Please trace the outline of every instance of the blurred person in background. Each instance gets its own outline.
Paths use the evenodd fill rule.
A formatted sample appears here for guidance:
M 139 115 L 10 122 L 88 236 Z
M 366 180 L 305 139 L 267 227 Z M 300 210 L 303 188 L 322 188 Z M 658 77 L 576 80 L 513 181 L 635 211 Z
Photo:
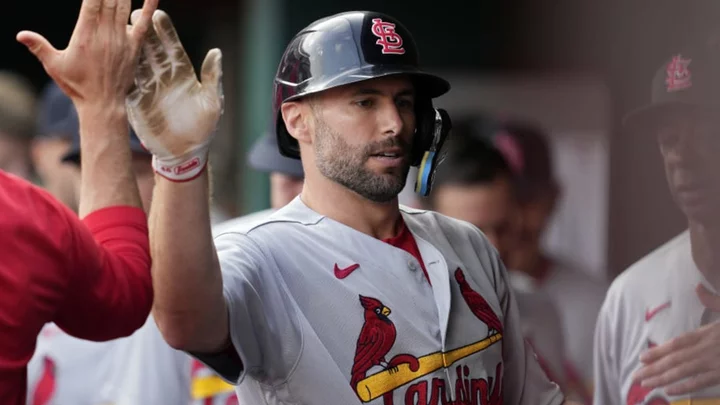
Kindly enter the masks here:
M 496 124 L 485 128 L 486 139 L 503 157 L 512 171 L 516 201 L 519 209 L 520 225 L 518 243 L 514 245 L 506 263 L 512 277 L 528 277 L 537 290 L 546 294 L 554 303 L 560 314 L 565 339 L 567 360 L 565 366 L 570 390 L 580 397 L 583 403 L 589 404 L 592 400 L 593 374 L 593 339 L 596 320 L 607 289 L 606 283 L 582 269 L 582 263 L 573 263 L 549 252 L 543 247 L 543 237 L 562 193 L 560 185 L 554 174 L 553 161 L 547 134 L 537 125 L 519 120 L 497 120 Z
M 37 118 L 36 135 L 33 139 L 31 150 L 32 162 L 41 186 L 46 189 L 56 198 L 77 213 L 79 194 L 77 190 L 80 182 L 80 171 L 77 166 L 63 163 L 62 158 L 70 150 L 73 137 L 77 135 L 79 123 L 71 99 L 65 95 L 55 82 L 51 80 L 42 91 L 39 102 Z
M 447 142 L 445 159 L 436 174 L 435 189 L 425 201 L 434 210 L 449 216 L 467 221 L 480 229 L 497 250 L 504 263 L 508 263 L 509 256 L 517 243 L 519 228 L 519 215 L 513 187 L 512 172 L 501 154 L 484 141 L 481 128 L 475 127 L 476 121 L 456 119 L 453 125 L 452 138 Z
M 431 209 L 446 215 L 469 222 L 479 228 L 492 243 L 504 261 L 509 259 L 518 242 L 520 227 L 519 209 L 515 196 L 512 171 L 500 153 L 487 142 L 477 126 L 478 121 L 470 119 L 455 119 L 452 136 L 446 147 L 444 159 L 436 174 L 434 190 L 423 202 Z M 514 277 L 510 280 L 515 292 L 520 312 L 523 335 L 536 352 L 538 359 L 549 378 L 559 384 L 569 397 L 573 394 L 568 390 L 564 364 L 566 358 L 562 325 L 559 313 L 550 298 L 540 292 L 526 280 Z
M 115 405 L 151 404 L 156 405 L 206 405 L 210 404 L 225 405 L 237 404 L 237 399 L 233 386 L 225 382 L 215 373 L 201 362 L 184 352 L 171 348 L 163 338 L 151 317 L 144 327 L 128 339 L 123 339 L 115 353 L 115 363 L 113 368 L 118 375 L 107 380 L 103 389 L 104 397 Z M 269 132 L 255 142 L 247 157 L 248 164 L 252 169 L 269 174 L 271 183 L 270 194 L 271 208 L 229 220 L 213 226 L 213 234 L 218 235 L 237 226 L 260 222 L 276 210 L 289 203 L 300 194 L 303 184 L 304 173 L 300 161 L 282 156 L 279 152 L 275 135 Z
M 10 173 L 30 181 L 36 182 L 31 159 L 31 146 L 33 137 L 35 133 L 35 117 L 36 99 L 33 89 L 24 77 L 8 71 L 0 71 L 0 170 Z
M 273 131 L 267 131 L 259 140 L 255 142 L 247 157 L 249 166 L 253 169 L 268 174 L 270 182 L 270 208 L 219 223 L 213 226 L 213 234 L 218 235 L 238 224 L 248 223 L 254 220 L 264 219 L 274 211 L 288 204 L 301 193 L 304 179 L 304 174 L 302 166 L 298 161 L 281 155 L 278 150 L 277 141 Z
M 720 299 L 718 295 L 720 288 L 720 166 L 720 114 L 720 42 L 716 36 L 695 43 L 668 57 L 656 73 L 651 83 L 651 104 L 626 117 L 625 128 L 630 135 L 648 137 L 659 146 L 671 196 L 687 219 L 688 229 L 648 254 L 630 267 L 613 281 L 599 316 L 595 341 L 596 377 L 595 405 L 618 404 L 720 403 Z
M 553 174 L 552 159 L 546 136 L 537 126 L 519 121 L 504 121 L 486 115 L 469 119 L 463 124 L 471 138 L 490 147 L 495 152 L 488 157 L 474 155 L 469 145 L 460 145 L 459 155 L 466 166 L 478 165 L 477 174 L 492 167 L 503 167 L 502 175 L 496 175 L 482 187 L 463 187 L 453 186 L 436 189 L 433 206 L 447 211 L 449 215 L 463 215 L 488 232 L 490 240 L 495 240 L 515 286 L 523 286 L 529 291 L 535 291 L 550 299 L 559 313 L 565 346 L 562 351 L 566 357 L 563 368 L 568 391 L 578 400 L 589 404 L 592 398 L 592 342 L 595 323 L 606 289 L 605 285 L 588 274 L 545 252 L 542 246 L 542 238 L 560 195 L 560 187 Z M 447 164 L 447 175 L 459 179 L 454 182 L 462 184 L 462 165 L 454 169 Z M 451 174 L 455 169 L 459 174 Z

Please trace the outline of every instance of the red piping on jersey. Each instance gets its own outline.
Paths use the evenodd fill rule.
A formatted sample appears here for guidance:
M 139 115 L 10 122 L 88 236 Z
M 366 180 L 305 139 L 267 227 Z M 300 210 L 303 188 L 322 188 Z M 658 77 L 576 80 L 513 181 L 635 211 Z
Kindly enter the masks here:
M 399 233 L 395 236 L 384 240 L 383 241 L 395 247 L 403 250 L 411 254 L 419 262 L 421 267 L 428 282 L 431 284 L 428 273 L 418 247 L 415 239 L 401 216 L 400 221 L 401 221 Z

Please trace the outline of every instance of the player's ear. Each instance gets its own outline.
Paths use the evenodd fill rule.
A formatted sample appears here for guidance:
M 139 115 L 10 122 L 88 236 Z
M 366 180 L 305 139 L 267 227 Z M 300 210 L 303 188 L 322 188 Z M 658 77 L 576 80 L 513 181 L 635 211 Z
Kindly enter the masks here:
M 300 143 L 309 143 L 311 140 L 311 111 L 303 102 L 297 101 L 282 103 L 281 112 L 284 123 L 288 133 Z

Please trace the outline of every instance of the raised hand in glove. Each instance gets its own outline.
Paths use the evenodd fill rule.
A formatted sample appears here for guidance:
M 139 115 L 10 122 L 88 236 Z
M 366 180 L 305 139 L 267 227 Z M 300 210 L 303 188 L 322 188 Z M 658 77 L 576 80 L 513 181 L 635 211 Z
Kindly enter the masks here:
M 209 147 L 223 109 L 221 54 L 219 49 L 209 50 L 202 66 L 200 83 L 169 17 L 164 11 L 156 10 L 146 39 L 142 47 L 135 77 L 135 85 L 126 100 L 129 121 L 143 144 L 153 155 L 153 167 L 157 173 L 173 181 L 189 181 L 200 175 L 207 165 Z M 134 12 L 130 18 L 133 24 L 140 19 L 140 14 Z

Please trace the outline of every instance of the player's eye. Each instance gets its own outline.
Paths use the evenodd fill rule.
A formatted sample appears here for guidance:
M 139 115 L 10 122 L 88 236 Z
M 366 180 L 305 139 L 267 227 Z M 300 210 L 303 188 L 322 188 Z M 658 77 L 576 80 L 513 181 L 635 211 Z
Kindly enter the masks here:
M 414 100 L 413 100 L 409 98 L 401 98 L 403 99 L 399 99 L 396 103 L 398 107 L 405 109 L 412 109 L 414 106 Z
M 369 108 L 373 106 L 374 105 L 373 100 L 369 99 L 362 99 L 364 100 L 359 100 L 354 103 L 357 105 L 363 108 Z

